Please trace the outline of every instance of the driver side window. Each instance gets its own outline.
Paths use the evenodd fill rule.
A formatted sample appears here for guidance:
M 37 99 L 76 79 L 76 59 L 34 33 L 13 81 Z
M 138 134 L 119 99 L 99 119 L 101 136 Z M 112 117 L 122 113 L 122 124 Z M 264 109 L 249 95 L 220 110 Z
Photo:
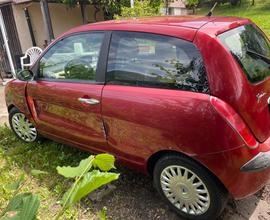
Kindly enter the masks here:
M 88 80 L 95 81 L 97 65 L 100 51 L 101 47 L 103 41 L 104 33 L 84 33 L 68 37 L 61 40 L 51 47 L 47 52 L 41 59 L 39 65 L 39 78 L 43 79 L 74 80 Z

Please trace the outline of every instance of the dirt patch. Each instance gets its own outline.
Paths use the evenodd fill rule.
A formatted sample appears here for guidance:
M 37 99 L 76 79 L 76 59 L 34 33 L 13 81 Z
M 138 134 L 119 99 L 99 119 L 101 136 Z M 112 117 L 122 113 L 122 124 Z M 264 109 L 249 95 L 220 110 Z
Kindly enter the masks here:
M 97 212 L 105 206 L 107 209 L 108 217 L 115 220 L 120 219 L 138 220 L 151 219 L 167 219 L 174 220 L 179 219 L 161 200 L 152 185 L 152 181 L 151 179 L 140 174 L 124 168 L 120 168 L 119 172 L 121 173 L 120 179 L 113 184 L 117 187 L 110 193 L 111 194 L 104 197 L 101 201 L 95 202 L 91 202 L 91 207 L 94 212 Z M 231 200 L 226 207 L 220 219 L 225 220 L 244 220 L 249 219 L 270 220 L 270 182 L 265 188 L 255 195 L 251 196 L 250 198 L 239 201 L 235 201 Z M 7 123 L 8 121 L 8 114 L 6 108 L 4 97 L 4 86 L 0 86 L 0 124 Z M 89 204 L 86 200 L 85 205 Z
M 270 207 L 270 182 L 265 188 L 262 193 L 262 199 L 266 201 L 269 205 Z
M 119 180 L 113 183 L 117 187 L 111 194 L 106 196 L 100 201 L 92 202 L 92 210 L 96 212 L 105 206 L 108 211 L 108 215 L 109 219 L 129 219 L 133 220 L 160 219 L 164 220 L 168 219 L 173 220 L 180 219 L 175 213 L 171 211 L 165 203 L 161 199 L 153 187 L 151 178 L 142 175 L 133 171 L 120 167 L 120 171 L 121 175 Z M 256 220 L 270 220 L 270 203 L 265 200 L 263 195 L 269 195 L 270 182 L 265 188 L 255 195 L 243 200 L 239 201 L 230 200 L 227 205 L 219 220 L 245 220 L 249 219 Z

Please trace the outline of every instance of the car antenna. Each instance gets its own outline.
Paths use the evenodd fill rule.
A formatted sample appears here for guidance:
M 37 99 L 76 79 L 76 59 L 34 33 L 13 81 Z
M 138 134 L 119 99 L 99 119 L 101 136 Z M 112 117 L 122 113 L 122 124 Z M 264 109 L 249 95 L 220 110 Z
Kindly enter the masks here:
M 211 9 L 206 16 L 211 17 L 216 6 L 217 6 L 218 2 L 216 1 L 214 5 Z

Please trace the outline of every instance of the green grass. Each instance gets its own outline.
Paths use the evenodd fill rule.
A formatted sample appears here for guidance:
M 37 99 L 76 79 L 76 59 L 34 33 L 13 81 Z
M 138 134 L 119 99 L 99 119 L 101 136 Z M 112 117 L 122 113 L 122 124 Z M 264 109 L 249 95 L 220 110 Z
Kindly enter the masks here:
M 233 7 L 229 4 L 220 5 L 216 7 L 214 11 L 214 15 L 227 16 L 232 16 L 249 18 L 250 19 L 254 22 L 270 37 L 270 0 L 258 0 L 254 1 L 256 2 L 255 6 L 251 6 L 251 1 L 247 0 L 245 1 L 243 0 L 241 6 Z M 203 9 L 198 9 L 198 14 L 206 14 L 210 10 L 206 8 L 201 8 Z
M 38 219 L 46 220 L 47 219 L 52 219 L 60 208 L 59 201 L 64 192 L 68 189 L 71 184 L 71 182 L 57 174 L 56 167 L 66 165 L 78 165 L 81 159 L 86 158 L 88 154 L 67 146 L 47 140 L 45 140 L 41 143 L 24 143 L 17 139 L 10 129 L 5 126 L 0 126 L 0 184 L 0 213 L 7 204 L 12 195 L 13 194 L 5 189 L 5 185 L 12 183 L 22 174 L 27 178 L 27 184 L 22 187 L 22 192 L 30 191 L 33 193 L 38 195 L 41 201 L 41 206 L 39 210 Z M 96 214 L 91 211 L 91 208 L 87 209 L 86 206 L 91 207 L 90 203 L 86 198 L 83 203 L 84 207 L 80 209 L 80 203 L 78 206 L 68 209 L 63 218 L 66 219 L 92 219 Z M 48 172 L 50 174 L 37 177 L 31 176 L 31 169 L 36 169 Z

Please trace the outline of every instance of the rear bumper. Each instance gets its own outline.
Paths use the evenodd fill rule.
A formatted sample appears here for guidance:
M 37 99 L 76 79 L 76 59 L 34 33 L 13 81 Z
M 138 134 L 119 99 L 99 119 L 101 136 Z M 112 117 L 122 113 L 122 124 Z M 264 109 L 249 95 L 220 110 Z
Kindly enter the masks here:
M 195 157 L 195 159 L 199 161 L 207 167 L 213 174 L 217 176 L 231 194 L 233 198 L 237 199 L 241 199 L 249 196 L 255 193 L 265 186 L 270 180 L 270 137 L 268 140 L 261 144 L 255 149 L 250 149 L 245 146 L 223 152 L 202 156 Z
M 265 170 L 270 168 L 270 151 L 266 152 L 262 152 L 258 153 L 255 157 L 250 160 L 239 169 L 243 172 L 256 172 Z

